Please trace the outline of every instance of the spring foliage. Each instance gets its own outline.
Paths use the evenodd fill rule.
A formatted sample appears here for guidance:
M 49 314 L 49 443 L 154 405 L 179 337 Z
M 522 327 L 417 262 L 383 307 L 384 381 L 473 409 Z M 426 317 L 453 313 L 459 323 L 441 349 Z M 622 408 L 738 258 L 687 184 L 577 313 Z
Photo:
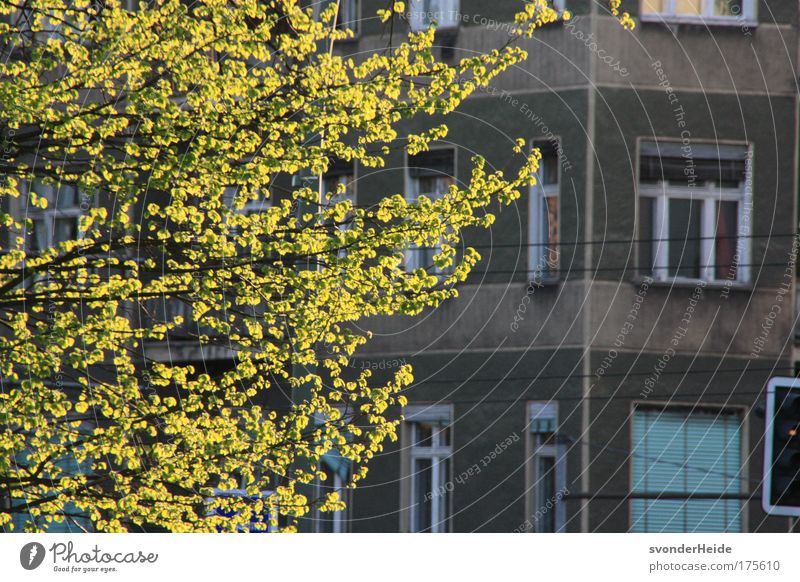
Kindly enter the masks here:
M 0 259 L 0 488 L 9 499 L 0 510 L 0 527 L 12 529 L 12 515 L 21 516 L 29 531 L 47 529 L 49 523 L 88 517 L 96 531 L 230 531 L 251 528 L 253 517 L 269 511 L 273 524 L 290 531 L 315 506 L 328 512 L 343 507 L 335 492 L 316 500 L 307 487 L 327 471 L 320 458 L 335 451 L 352 465 L 350 486 L 365 476 L 368 462 L 397 431 L 387 411 L 405 402 L 402 391 L 413 379 L 408 365 L 381 382 L 347 364 L 369 333 L 355 331 L 374 316 L 413 315 L 452 296 L 480 257 L 472 248 L 455 253 L 464 228 L 491 226 L 490 203 L 511 203 L 532 180 L 539 155 L 515 148 L 520 170 L 510 178 L 488 170 L 481 158 L 474 159 L 469 179 L 439 198 L 408 203 L 400 193 L 386 192 L 375 206 L 357 207 L 337 193 L 322 195 L 313 183 L 301 181 L 280 192 L 280 177 L 320 175 L 337 159 L 379 169 L 393 147 L 419 153 L 448 133 L 444 124 L 410 136 L 399 131 L 401 123 L 451 112 L 475 90 L 527 55 L 513 43 L 447 64 L 433 58 L 434 29 L 398 37 L 406 7 L 399 1 L 377 15 L 395 32 L 384 50 L 350 59 L 330 47 L 353 33 L 335 27 L 336 1 L 318 15 L 295 0 L 158 0 L 128 11 L 116 0 L 1 0 L 0 128 L 3 132 L 0 221 L 7 234 Z M 33 251 L 34 216 L 59 203 L 43 191 L 75 186 L 81 203 L 78 234 Z M 181 338 L 226 355 L 227 368 L 208 372 L 201 363 L 158 357 Z M 514 35 L 524 37 L 559 16 L 540 2 L 521 3 Z M 412 245 L 441 247 L 433 261 L 446 276 L 403 268 L 403 251 Z M 273 406 L 270 395 L 287 392 L 295 396 Z M 261 213 L 242 210 L 266 199 Z M 237 496 L 215 495 L 234 488 L 247 491 Z

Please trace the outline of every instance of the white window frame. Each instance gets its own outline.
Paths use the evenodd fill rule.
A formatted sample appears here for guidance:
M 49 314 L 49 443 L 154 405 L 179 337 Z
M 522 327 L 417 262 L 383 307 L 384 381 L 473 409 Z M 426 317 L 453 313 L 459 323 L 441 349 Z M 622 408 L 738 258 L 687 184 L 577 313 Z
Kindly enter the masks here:
M 677 14 L 677 0 L 665 0 L 665 9 L 661 12 L 644 12 L 645 0 L 640 0 L 640 19 L 644 22 L 693 23 L 717 25 L 725 25 L 753 27 L 757 26 L 757 0 L 743 0 L 741 14 L 729 16 L 714 15 L 714 0 L 702 0 L 702 15 Z
M 402 481 L 409 501 L 405 507 L 409 532 L 421 532 L 421 526 L 416 523 L 416 501 L 419 497 L 419 476 L 414 469 L 417 459 L 431 459 L 431 479 L 433 491 L 430 501 L 430 533 L 443 533 L 451 530 L 451 511 L 452 497 L 447 489 L 446 475 L 452 475 L 452 464 L 453 442 L 453 411 L 451 405 L 437 405 L 415 405 L 406 407 L 403 430 L 404 440 L 407 444 L 408 470 Z M 415 427 L 416 423 L 439 423 L 442 427 L 432 432 L 432 447 L 415 447 Z M 442 433 L 445 427 L 449 430 L 449 445 L 441 444 Z M 446 490 L 440 495 L 442 486 Z
M 718 202 L 732 201 L 738 203 L 736 248 L 740 251 L 737 266 L 737 278 L 731 282 L 738 284 L 747 284 L 750 280 L 752 214 L 753 206 L 753 155 L 752 144 L 698 144 L 694 147 L 706 146 L 721 149 L 729 146 L 746 147 L 745 178 L 740 188 L 728 188 L 718 187 L 712 182 L 690 188 L 681 186 L 671 185 L 664 181 L 654 184 L 641 184 L 637 178 L 638 200 L 644 197 L 656 200 L 653 206 L 652 245 L 653 268 L 652 275 L 655 280 L 694 283 L 701 281 L 715 283 L 726 283 L 732 280 L 716 278 L 715 250 L 716 212 Z M 669 211 L 668 204 L 670 199 L 698 200 L 702 201 L 700 224 L 700 278 L 669 275 L 669 268 L 677 269 L 677 265 L 669 265 L 669 244 L 684 244 L 679 241 L 669 241 Z M 674 146 L 679 142 L 662 141 L 641 143 L 656 144 L 658 148 Z M 640 217 L 637 208 L 637 222 Z
M 452 273 L 454 265 L 446 269 L 441 269 L 433 265 L 423 265 L 423 251 L 437 250 L 438 246 L 421 249 L 413 245 L 405 251 L 405 269 L 410 272 L 418 268 L 428 268 L 430 273 L 442 276 Z M 409 169 L 410 157 L 406 151 L 404 180 L 405 186 L 405 197 L 407 202 L 414 203 L 423 195 L 432 199 L 439 199 L 449 191 L 450 185 L 442 192 L 424 192 L 420 191 L 418 179 L 411 176 Z M 440 151 L 448 150 L 453 152 L 452 175 L 442 174 L 442 178 L 451 178 L 454 185 L 458 171 L 457 154 L 457 148 L 452 146 L 432 146 L 428 151 Z
M 437 20 L 437 31 L 458 29 L 461 17 L 459 0 L 411 0 L 409 3 L 408 22 L 412 32 L 420 32 L 425 30 L 432 26 L 433 20 Z
M 535 433 L 532 429 L 534 422 L 538 420 L 545 420 L 550 422 L 554 425 L 553 438 L 557 438 L 558 430 L 558 401 L 528 401 L 526 431 L 528 435 L 530 450 L 528 457 L 527 477 L 529 481 L 527 489 L 529 493 L 528 498 L 527 510 L 529 527 L 527 531 L 535 533 L 544 533 L 540 528 L 541 521 L 535 517 L 545 507 L 548 501 L 552 501 L 553 508 L 546 511 L 553 511 L 556 534 L 563 532 L 566 523 L 565 516 L 565 507 L 560 492 L 566 491 L 566 451 L 564 446 L 556 441 L 547 442 L 542 433 Z M 554 482 L 554 492 L 544 491 L 542 487 L 542 477 L 539 473 L 539 461 L 543 458 L 549 458 L 553 460 Z
M 542 214 L 543 210 L 542 205 L 544 201 L 539 199 L 540 193 L 543 198 L 550 198 L 555 197 L 557 201 L 557 215 L 559 242 L 561 237 L 561 207 L 560 188 L 562 176 L 561 160 L 557 157 L 560 150 L 560 139 L 559 144 L 556 148 L 557 166 L 557 178 L 555 184 L 543 184 L 541 178 L 542 169 L 541 165 L 536 175 L 538 183 L 529 187 L 528 221 L 528 268 L 530 280 L 554 281 L 560 278 L 560 247 L 555 249 L 557 254 L 557 261 L 555 273 L 542 269 L 543 263 L 549 250 L 547 236 L 542 226 L 543 218 Z M 532 148 L 547 144 L 552 145 L 549 141 L 534 140 L 530 143 Z

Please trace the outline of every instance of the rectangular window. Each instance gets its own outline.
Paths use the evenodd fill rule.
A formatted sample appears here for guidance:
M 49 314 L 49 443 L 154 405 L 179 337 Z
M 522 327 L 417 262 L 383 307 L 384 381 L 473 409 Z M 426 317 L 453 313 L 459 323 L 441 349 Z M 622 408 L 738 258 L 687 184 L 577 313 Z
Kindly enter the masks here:
M 457 28 L 461 17 L 460 12 L 460 4 L 459 0 L 412 0 L 409 4 L 409 24 L 412 31 L 417 32 L 427 29 L 435 22 L 438 30 L 450 29 Z
M 689 21 L 695 21 L 713 24 L 726 24 L 730 23 L 739 24 L 743 22 L 754 24 L 756 20 L 756 0 L 642 0 L 641 7 L 642 20 Z
M 634 410 L 632 433 L 632 493 L 648 494 L 639 499 L 634 496 L 631 502 L 631 532 L 738 532 L 742 530 L 742 503 L 737 497 L 741 492 L 742 465 L 741 440 L 741 419 L 738 413 L 730 411 L 651 407 L 639 406 Z M 698 494 L 698 498 L 689 499 L 689 494 Z M 662 494 L 665 499 L 651 498 Z
M 23 196 L 22 200 L 25 205 L 23 212 L 32 222 L 32 228 L 26 232 L 26 245 L 31 252 L 40 252 L 67 241 L 76 240 L 80 237 L 79 226 L 82 213 L 82 208 L 88 211 L 90 204 L 89 198 L 80 192 L 76 186 L 68 184 L 55 184 L 37 178 L 31 182 L 25 181 L 20 182 Z M 47 200 L 47 207 L 42 209 L 29 203 L 31 193 Z
M 336 28 L 340 30 L 351 30 L 356 37 L 359 33 L 360 15 L 360 0 L 339 0 L 339 4 L 336 23 Z M 320 13 L 336 2 L 336 0 L 321 0 L 314 4 L 315 15 L 318 17 Z
M 559 146 L 549 142 L 533 143 L 541 152 L 542 156 L 536 176 L 536 183 L 530 188 L 529 213 L 529 272 L 533 281 L 559 278 L 559 174 L 560 170 L 559 155 Z
M 451 148 L 445 149 L 435 149 L 412 156 L 408 156 L 407 166 L 408 180 L 406 191 L 406 199 L 413 203 L 423 196 L 433 200 L 443 197 L 455 182 L 455 150 Z M 439 268 L 434 265 L 433 257 L 441 251 L 441 245 L 436 244 L 431 246 L 422 247 L 414 246 L 406 252 L 406 269 L 410 271 L 419 268 L 424 269 L 432 273 L 444 274 L 445 270 Z
M 54 486 L 76 480 L 79 475 L 93 476 L 93 462 L 91 458 L 81 454 L 82 445 L 76 444 L 89 437 L 94 426 L 71 413 L 68 416 L 77 423 L 77 441 L 73 449 L 67 449 L 53 459 L 53 469 L 45 469 L 42 458 L 31 458 L 31 449 L 26 449 L 13 454 L 10 459 L 15 469 L 21 477 L 32 475 L 47 480 Z M 93 525 L 87 511 L 79 508 L 75 503 L 70 501 L 65 503 L 60 514 L 60 521 L 47 522 L 43 515 L 35 516 L 25 509 L 11 514 L 15 533 L 23 532 L 26 525 L 32 525 L 48 533 L 72 533 L 93 532 Z M 28 497 L 0 498 L 4 505 L 15 508 L 23 506 L 28 502 Z M 75 496 L 72 488 L 77 486 L 73 485 L 62 490 L 68 499 Z M 32 435 L 24 431 L 18 434 L 29 443 Z M 65 386 L 74 390 L 78 386 L 76 382 L 66 381 Z
M 641 144 L 639 175 L 638 248 L 639 271 L 661 281 L 671 279 L 744 282 L 749 281 L 750 217 L 752 202 L 751 151 L 745 146 L 695 144 L 684 146 L 674 142 L 645 142 Z
M 346 533 L 348 529 L 348 513 L 351 502 L 350 489 L 345 488 L 350 480 L 351 463 L 336 452 L 332 452 L 322 456 L 322 469 L 327 478 L 317 480 L 317 499 L 323 499 L 330 493 L 338 493 L 339 499 L 345 502 L 347 507 L 342 510 L 325 512 L 316 510 L 315 529 L 316 533 Z
M 557 439 L 558 415 L 557 402 L 532 402 L 528 404 L 528 423 L 532 447 L 532 454 L 528 463 L 529 490 L 530 494 L 528 530 L 537 533 L 555 533 L 561 531 L 565 522 L 565 513 L 562 499 L 565 491 L 566 468 L 564 450 Z
M 349 202 L 355 209 L 356 199 L 354 168 L 353 162 L 335 161 L 330 166 L 328 170 L 323 176 L 322 189 L 327 205 L 332 206 L 342 202 Z M 347 231 L 352 227 L 353 213 L 349 213 L 335 225 L 339 231 Z M 344 258 L 347 252 L 345 248 L 340 248 L 337 254 L 339 258 Z
M 408 443 L 409 473 L 403 480 L 408 502 L 408 523 L 410 532 L 440 533 L 449 531 L 450 508 L 452 439 L 451 435 L 452 413 L 451 407 L 446 405 L 432 405 L 428 406 L 411 406 L 407 407 L 404 433 Z

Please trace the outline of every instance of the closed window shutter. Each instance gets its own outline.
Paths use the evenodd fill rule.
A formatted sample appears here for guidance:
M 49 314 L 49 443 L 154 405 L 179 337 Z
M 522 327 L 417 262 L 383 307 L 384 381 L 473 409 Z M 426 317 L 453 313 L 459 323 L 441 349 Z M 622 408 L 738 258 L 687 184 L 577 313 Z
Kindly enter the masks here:
M 740 420 L 737 414 L 718 412 L 665 410 L 654 408 L 640 408 L 635 411 L 633 420 L 632 491 L 639 493 L 714 493 L 737 494 L 741 492 L 741 437 Z M 735 499 L 713 500 L 633 499 L 631 503 L 632 532 L 704 532 L 741 531 L 741 502 Z

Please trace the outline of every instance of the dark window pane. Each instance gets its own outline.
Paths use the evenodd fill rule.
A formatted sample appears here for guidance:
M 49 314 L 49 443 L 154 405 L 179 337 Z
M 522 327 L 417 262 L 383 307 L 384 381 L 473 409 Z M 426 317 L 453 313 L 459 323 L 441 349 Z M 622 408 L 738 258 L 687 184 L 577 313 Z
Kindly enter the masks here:
M 437 524 L 436 531 L 443 532 L 448 530 L 447 522 L 449 517 L 449 495 L 447 489 L 447 484 L 451 482 L 450 471 L 450 464 L 449 460 L 438 460 L 439 474 L 439 482 L 437 485 L 437 489 L 440 494 L 438 508 Z
M 335 488 L 335 479 L 332 469 L 325 467 L 324 471 L 326 475 L 326 479 L 320 481 L 319 495 L 321 499 L 324 499 L 326 495 L 333 492 Z M 318 527 L 318 531 L 322 533 L 330 533 L 334 532 L 334 512 L 318 512 L 319 520 Z
M 418 178 L 424 176 L 453 176 L 454 172 L 455 162 L 454 150 L 450 149 L 435 150 L 408 157 L 409 174 L 413 178 Z
M 540 169 L 539 171 L 543 185 L 554 185 L 558 184 L 558 156 L 555 152 L 551 152 L 544 156 L 540 162 Z
M 415 497 L 412 501 L 415 520 L 416 531 L 421 532 L 429 532 L 431 527 L 432 493 L 439 493 L 432 491 L 432 459 L 417 459 L 414 464 L 412 477 L 415 481 L 416 486 L 412 489 L 415 491 Z
M 444 426 L 446 427 L 441 428 L 439 435 L 440 443 L 439 441 L 439 446 L 450 446 L 450 430 L 449 426 Z
M 426 423 L 415 423 L 413 426 L 414 433 L 413 438 L 413 445 L 419 447 L 431 447 L 432 443 L 433 425 Z
M 436 198 L 440 197 L 448 191 L 449 187 L 453 182 L 452 178 L 448 176 L 440 175 L 438 176 L 426 176 L 418 178 L 418 195 L 425 195 L 431 198 Z
M 640 197 L 639 202 L 639 223 L 638 227 L 639 249 L 639 263 L 638 272 L 645 274 L 651 274 L 653 271 L 653 246 L 654 230 L 653 228 L 655 199 L 647 197 Z
M 717 206 L 716 246 L 715 251 L 716 279 L 723 279 L 736 280 L 738 267 L 736 258 L 738 225 L 738 202 L 732 201 L 720 201 Z
M 745 179 L 745 159 L 688 158 L 673 156 L 642 156 L 640 163 L 640 182 L 650 184 L 665 181 L 676 186 L 683 186 L 700 185 L 706 182 L 713 182 L 727 188 L 738 188 Z
M 556 531 L 555 522 L 555 508 L 554 506 L 556 494 L 555 481 L 555 458 L 548 456 L 539 456 L 537 459 L 537 471 L 538 475 L 537 490 L 537 506 L 536 511 L 540 516 L 536 524 L 536 531 L 543 533 L 553 533 Z M 548 502 L 552 506 L 548 509 Z
M 685 199 L 670 199 L 669 204 L 669 242 L 668 265 L 670 274 L 682 277 L 693 278 L 700 278 L 700 257 L 701 215 L 702 201 Z
M 542 157 L 539 162 L 539 168 L 537 174 L 537 181 L 538 185 L 543 186 L 554 185 L 558 184 L 559 172 L 559 146 L 551 142 L 538 142 L 533 144 L 533 147 L 539 149 Z
M 78 206 L 78 193 L 75 187 L 71 185 L 64 185 L 62 184 L 57 193 L 56 207 L 60 209 L 73 208 Z
M 32 251 L 42 251 L 46 249 L 48 245 L 47 238 L 47 222 L 43 220 L 33 220 L 33 228 L 29 232 L 31 236 L 30 241 Z
M 72 217 L 68 218 L 55 218 L 55 230 L 53 238 L 53 244 L 77 239 L 77 219 Z

